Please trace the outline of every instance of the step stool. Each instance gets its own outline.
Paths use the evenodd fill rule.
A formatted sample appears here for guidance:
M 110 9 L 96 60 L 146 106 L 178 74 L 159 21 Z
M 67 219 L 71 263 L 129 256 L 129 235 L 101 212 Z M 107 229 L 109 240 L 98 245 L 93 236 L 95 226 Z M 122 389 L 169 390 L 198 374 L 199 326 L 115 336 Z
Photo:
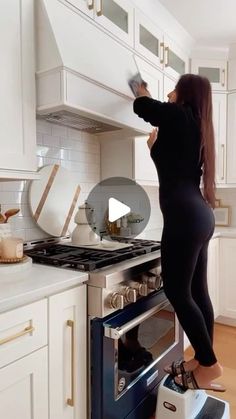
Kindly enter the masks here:
M 166 375 L 162 380 L 158 388 L 158 393 L 156 413 L 156 419 L 226 419 L 230 419 L 229 403 L 227 402 L 208 395 L 204 390 L 183 390 L 180 386 L 176 385 L 172 375 Z

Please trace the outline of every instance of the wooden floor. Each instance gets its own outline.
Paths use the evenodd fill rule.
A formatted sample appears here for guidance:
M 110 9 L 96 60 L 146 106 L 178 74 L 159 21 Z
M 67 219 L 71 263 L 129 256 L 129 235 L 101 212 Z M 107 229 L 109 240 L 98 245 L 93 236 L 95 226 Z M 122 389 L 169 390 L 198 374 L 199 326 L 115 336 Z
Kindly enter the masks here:
M 220 393 L 208 392 L 212 395 L 227 401 L 230 403 L 230 407 L 231 419 L 236 419 L 236 328 L 217 324 L 215 326 L 214 347 L 218 360 L 224 368 L 224 373 L 219 382 L 223 383 L 228 390 L 224 393 Z M 191 348 L 189 348 L 185 351 L 185 355 L 186 360 L 192 356 L 193 352 Z

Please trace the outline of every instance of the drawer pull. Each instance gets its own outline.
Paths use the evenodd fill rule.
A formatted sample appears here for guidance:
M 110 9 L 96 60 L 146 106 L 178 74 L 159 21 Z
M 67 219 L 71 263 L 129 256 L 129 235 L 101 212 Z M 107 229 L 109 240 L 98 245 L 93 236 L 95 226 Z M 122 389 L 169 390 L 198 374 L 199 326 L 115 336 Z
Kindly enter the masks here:
M 30 326 L 29 326 L 24 329 L 24 330 L 17 333 L 11 336 L 4 338 L 0 340 L 0 345 L 2 345 L 6 343 L 10 342 L 20 337 L 33 332 L 35 329 L 34 327 Z
M 94 0 L 87 0 L 87 5 L 89 10 L 92 10 L 94 7 Z
M 68 405 L 73 407 L 74 405 L 74 401 L 75 387 L 74 382 L 75 384 L 74 370 L 75 372 L 74 357 L 75 338 L 74 327 L 74 321 L 70 320 L 67 320 L 67 326 L 71 328 L 71 398 L 69 398 L 67 399 L 67 403 Z

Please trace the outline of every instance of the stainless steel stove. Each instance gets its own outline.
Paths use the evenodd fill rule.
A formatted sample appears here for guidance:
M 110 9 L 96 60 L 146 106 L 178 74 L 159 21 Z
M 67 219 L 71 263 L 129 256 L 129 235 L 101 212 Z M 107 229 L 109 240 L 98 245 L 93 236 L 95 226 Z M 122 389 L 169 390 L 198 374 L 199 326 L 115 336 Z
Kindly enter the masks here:
M 91 400 L 89 418 L 94 419 L 125 419 L 148 418 L 155 409 L 156 395 L 158 386 L 164 375 L 163 369 L 164 365 L 183 355 L 183 334 L 173 309 L 166 297 L 163 290 L 161 276 L 161 261 L 160 242 L 154 241 L 116 237 L 114 238 L 131 245 L 117 250 L 100 250 L 72 246 L 66 241 L 57 242 L 50 238 L 46 242 L 34 243 L 25 251 L 35 262 L 73 270 L 87 271 L 89 276 L 88 283 L 88 338 L 90 359 L 89 376 Z

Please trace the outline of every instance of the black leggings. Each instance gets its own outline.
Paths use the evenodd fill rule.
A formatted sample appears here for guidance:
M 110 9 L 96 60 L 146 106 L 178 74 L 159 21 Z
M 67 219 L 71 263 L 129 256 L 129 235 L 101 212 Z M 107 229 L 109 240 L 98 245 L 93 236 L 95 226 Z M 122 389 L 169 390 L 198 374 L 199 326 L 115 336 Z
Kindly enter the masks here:
M 173 306 L 180 322 L 195 351 L 195 357 L 202 366 L 212 366 L 217 360 L 213 350 L 213 336 L 214 316 L 212 304 L 209 296 L 207 282 L 207 255 L 209 242 L 214 230 L 214 218 L 212 210 L 203 199 L 199 189 L 196 185 L 182 185 L 177 188 L 170 194 L 168 194 L 168 199 L 160 201 L 164 219 L 164 225 L 161 245 L 162 273 L 164 289 L 166 295 Z

